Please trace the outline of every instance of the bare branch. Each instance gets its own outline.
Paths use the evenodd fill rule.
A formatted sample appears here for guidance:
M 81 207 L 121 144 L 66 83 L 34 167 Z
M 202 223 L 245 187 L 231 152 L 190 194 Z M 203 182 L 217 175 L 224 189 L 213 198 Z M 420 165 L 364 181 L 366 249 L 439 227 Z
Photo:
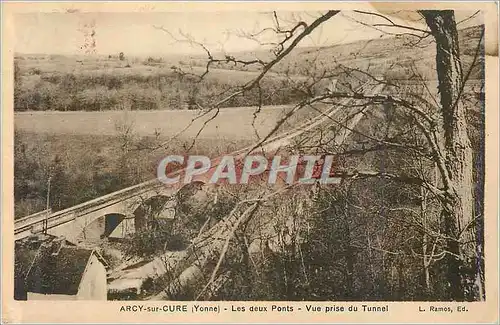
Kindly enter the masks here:
M 394 23 L 392 20 L 385 16 L 381 14 L 374 12 L 370 12 L 359 10 L 354 10 L 354 12 L 361 14 L 374 16 L 379 17 L 389 22 L 389 24 L 374 24 L 371 26 L 380 27 L 391 27 L 404 29 L 408 29 L 408 30 L 421 32 L 425 34 L 430 34 L 430 31 L 417 28 L 406 25 L 402 25 Z M 415 34 L 410 34 L 413 35 Z

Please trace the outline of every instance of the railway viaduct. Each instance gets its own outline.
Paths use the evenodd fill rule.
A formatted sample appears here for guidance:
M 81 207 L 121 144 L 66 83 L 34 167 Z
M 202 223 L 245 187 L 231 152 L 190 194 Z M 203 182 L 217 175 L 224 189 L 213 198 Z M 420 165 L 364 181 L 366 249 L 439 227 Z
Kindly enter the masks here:
M 171 213 L 169 210 L 175 207 L 170 203 L 175 201 L 172 195 L 176 189 L 172 187 L 169 188 L 157 181 L 152 181 L 127 188 L 57 212 L 44 211 L 19 219 L 15 220 L 15 239 L 18 240 L 37 233 L 46 232 L 51 235 L 64 236 L 71 242 L 90 241 L 103 237 L 123 237 L 135 231 L 144 220 L 144 209 L 151 209 L 151 207 L 165 206 L 165 211 L 159 215 L 169 218 Z
M 206 183 L 206 179 L 202 178 L 191 184 L 185 185 L 181 183 L 167 186 L 156 179 L 132 186 L 57 212 L 43 211 L 14 221 L 14 228 L 15 240 L 19 240 L 34 234 L 44 232 L 58 236 L 65 236 L 67 240 L 74 242 L 90 241 L 104 237 L 123 237 L 134 232 L 144 224 L 147 211 L 153 209 L 162 210 L 157 215 L 162 218 L 172 218 L 177 202 L 177 194 L 190 186 L 198 186 L 202 183 Z M 353 99 L 345 99 L 339 105 L 335 105 L 316 117 L 289 131 L 270 138 L 261 144 L 258 150 L 274 151 L 279 148 L 289 146 L 294 138 L 312 129 L 320 126 L 334 116 L 341 113 L 338 111 Z M 361 87 L 365 87 L 365 93 L 379 93 L 384 85 L 371 85 L 367 83 Z M 233 157 L 247 154 L 253 148 L 244 148 L 232 153 Z M 354 127 L 363 116 L 359 114 L 351 120 L 350 127 Z M 344 132 L 341 136 L 344 140 L 349 134 Z M 180 170 L 170 175 L 180 174 L 185 170 Z

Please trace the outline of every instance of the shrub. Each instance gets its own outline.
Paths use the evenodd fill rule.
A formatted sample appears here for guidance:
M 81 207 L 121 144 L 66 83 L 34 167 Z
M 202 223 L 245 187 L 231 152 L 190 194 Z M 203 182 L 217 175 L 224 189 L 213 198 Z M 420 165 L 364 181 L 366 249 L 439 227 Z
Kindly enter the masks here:
M 116 91 L 109 91 L 106 87 L 102 86 L 97 86 L 93 88 L 88 88 L 78 93 L 73 104 L 73 108 L 77 110 L 84 110 L 97 111 L 113 109 L 116 107 L 118 100 L 117 101 Z
M 235 87 L 244 83 L 247 79 L 238 74 L 234 75 L 223 73 L 219 75 L 215 73 L 199 83 L 195 77 L 187 75 L 182 75 L 175 71 L 159 69 L 151 71 L 137 70 L 133 69 L 126 73 L 121 70 L 108 71 L 86 70 L 77 73 L 71 72 L 43 72 L 39 75 L 35 74 L 22 75 L 22 69 L 18 68 L 16 74 L 15 110 L 84 110 L 95 111 L 120 109 L 145 110 L 198 108 L 195 102 L 205 107 L 212 105 L 222 94 L 234 91 Z M 270 77 L 262 79 L 262 99 L 264 105 L 276 105 L 293 103 L 302 98 L 302 94 L 292 89 L 294 85 L 286 79 Z M 254 89 L 230 100 L 221 107 L 250 106 L 258 104 L 259 96 L 258 90 Z M 146 62 L 150 65 L 158 65 L 164 59 L 149 57 Z

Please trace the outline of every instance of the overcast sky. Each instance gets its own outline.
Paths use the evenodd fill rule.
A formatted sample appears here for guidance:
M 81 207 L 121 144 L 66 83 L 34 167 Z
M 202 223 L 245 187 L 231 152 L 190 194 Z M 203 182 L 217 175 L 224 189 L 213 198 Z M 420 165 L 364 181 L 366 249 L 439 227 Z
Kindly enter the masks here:
M 271 13 L 255 12 L 223 11 L 219 12 L 176 12 L 84 13 L 28 13 L 18 14 L 15 19 L 16 53 L 85 54 L 84 45 L 95 41 L 95 54 L 115 54 L 122 51 L 129 55 L 145 55 L 194 54 L 200 52 L 200 48 L 186 43 L 175 42 L 169 34 L 155 27 L 162 26 L 177 37 L 180 31 L 191 34 L 194 39 L 208 45 L 212 51 L 223 49 L 229 52 L 254 50 L 259 47 L 258 43 L 238 36 L 243 32 L 256 32 L 273 25 L 273 17 Z M 325 23 L 303 42 L 302 46 L 322 46 L 380 37 L 382 33 L 374 29 L 360 25 L 352 20 L 353 18 L 367 22 L 374 22 L 375 18 L 350 12 L 344 12 Z M 320 12 L 279 12 L 282 25 L 291 24 L 299 18 L 309 23 L 319 16 Z M 462 26 L 480 24 L 480 15 Z M 469 12 L 457 12 L 457 21 L 471 14 Z M 270 40 L 270 34 L 261 34 L 262 40 Z M 411 25 L 426 28 L 417 21 Z M 402 20 L 392 17 L 399 23 L 409 23 Z

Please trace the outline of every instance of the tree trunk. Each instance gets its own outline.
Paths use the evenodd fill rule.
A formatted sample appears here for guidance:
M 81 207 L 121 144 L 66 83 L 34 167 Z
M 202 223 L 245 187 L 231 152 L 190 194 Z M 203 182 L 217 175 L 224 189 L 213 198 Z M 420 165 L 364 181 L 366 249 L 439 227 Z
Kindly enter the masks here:
M 473 205 L 474 207 L 472 168 L 472 149 L 467 132 L 466 111 L 460 100 L 462 80 L 462 70 L 459 52 L 458 36 L 454 14 L 452 10 L 443 11 L 421 11 L 436 41 L 436 64 L 439 86 L 442 120 L 441 128 L 443 132 L 444 148 L 441 148 L 445 162 L 447 175 L 441 175 L 446 179 L 443 184 L 446 194 L 443 199 L 443 208 L 442 213 L 444 232 L 447 237 L 447 271 L 449 299 L 454 300 L 464 300 L 470 293 L 469 282 L 466 275 L 467 265 L 475 259 L 475 243 L 474 232 L 470 224 L 473 220 Z M 461 246 L 460 241 L 468 243 Z
M 423 254 L 422 263 L 424 276 L 425 296 L 428 299 L 431 295 L 430 270 L 430 264 L 432 261 L 432 251 L 430 252 L 431 256 L 428 256 L 428 235 L 426 231 L 428 226 L 428 215 L 429 211 L 427 209 L 427 199 L 428 195 L 427 190 L 423 187 L 421 187 L 421 197 L 420 214 L 424 231 L 422 239 L 422 256 Z

